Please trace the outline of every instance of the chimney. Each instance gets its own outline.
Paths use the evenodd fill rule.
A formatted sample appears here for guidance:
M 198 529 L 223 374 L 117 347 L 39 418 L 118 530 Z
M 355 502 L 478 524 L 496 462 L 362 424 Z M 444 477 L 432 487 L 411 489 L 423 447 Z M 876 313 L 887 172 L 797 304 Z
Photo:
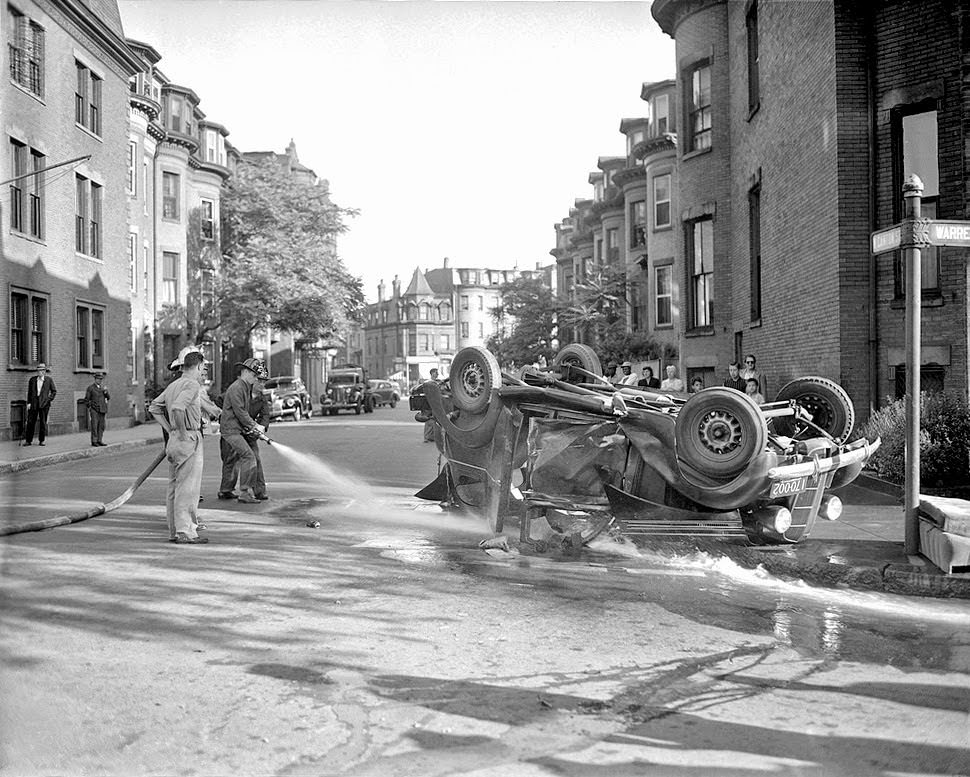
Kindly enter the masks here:
M 448 269 L 450 266 L 450 261 L 448 257 L 444 257 L 443 262 L 443 268 Z
M 400 298 L 400 285 L 401 285 L 399 277 L 395 274 L 392 284 L 392 294 L 394 299 Z
M 382 278 L 379 283 L 377 288 L 378 292 L 378 302 L 383 302 L 385 299 L 385 284 Z

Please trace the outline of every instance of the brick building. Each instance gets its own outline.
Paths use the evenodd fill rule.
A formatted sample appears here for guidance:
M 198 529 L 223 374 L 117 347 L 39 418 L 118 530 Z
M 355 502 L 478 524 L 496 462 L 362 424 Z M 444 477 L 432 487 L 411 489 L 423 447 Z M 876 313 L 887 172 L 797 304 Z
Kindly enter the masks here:
M 378 301 L 366 307 L 364 329 L 364 367 L 372 378 L 403 374 L 403 379 L 408 385 L 428 379 L 430 368 L 435 367 L 446 377 L 455 354 L 462 348 L 472 345 L 484 345 L 489 337 L 497 331 L 497 323 L 491 312 L 500 304 L 500 285 L 521 276 L 540 274 L 552 283 L 552 268 L 537 267 L 535 271 L 505 270 L 477 267 L 452 268 L 449 258 L 445 258 L 441 267 L 424 270 L 416 267 L 408 285 L 402 292 L 400 279 L 395 275 L 389 297 L 383 281 L 378 285 Z
M 129 408 L 126 403 L 130 316 L 127 213 L 119 204 L 125 202 L 128 82 L 140 64 L 125 43 L 117 4 L 110 0 L 82 4 L 57 0 L 12 0 L 5 8 L 5 77 L 0 92 L 5 153 L 0 156 L 0 179 L 6 183 L 0 213 L 2 219 L 3 293 L 0 297 L 0 317 L 8 323 L 0 337 L 7 368 L 0 376 L 0 439 L 18 438 L 22 435 L 27 379 L 37 363 L 46 362 L 59 392 L 48 417 L 52 434 L 87 428 L 87 415 L 82 399 L 95 371 L 107 371 L 106 385 L 112 392 L 108 424 L 129 423 Z
M 792 376 L 817 373 L 845 385 L 863 418 L 887 396 L 902 393 L 904 351 L 904 292 L 899 253 L 870 256 L 868 234 L 902 218 L 901 186 L 905 176 L 916 172 L 926 184 L 924 215 L 955 219 L 968 218 L 966 128 L 970 113 L 970 11 L 965 2 L 884 0 L 866 4 L 827 0 L 791 3 L 768 0 L 655 0 L 651 12 L 664 31 L 675 39 L 680 127 L 677 146 L 678 202 L 675 218 L 676 254 L 686 258 L 679 279 L 685 290 L 682 357 L 688 369 L 714 369 L 720 377 L 732 357 L 753 351 L 767 380 L 762 392 L 770 398 Z M 923 386 L 968 391 L 967 250 L 941 247 L 923 256 Z

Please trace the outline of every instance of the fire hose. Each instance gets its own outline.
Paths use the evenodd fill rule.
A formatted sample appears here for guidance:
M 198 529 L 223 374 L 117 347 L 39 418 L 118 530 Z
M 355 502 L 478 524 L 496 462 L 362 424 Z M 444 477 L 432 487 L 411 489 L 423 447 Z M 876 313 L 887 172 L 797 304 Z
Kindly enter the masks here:
M 96 505 L 86 511 L 37 521 L 5 526 L 0 526 L 0 536 L 8 535 L 32 531 L 38 531 L 79 522 L 110 512 L 125 504 L 140 486 L 166 457 L 164 447 L 140 476 L 120 495 L 108 503 Z

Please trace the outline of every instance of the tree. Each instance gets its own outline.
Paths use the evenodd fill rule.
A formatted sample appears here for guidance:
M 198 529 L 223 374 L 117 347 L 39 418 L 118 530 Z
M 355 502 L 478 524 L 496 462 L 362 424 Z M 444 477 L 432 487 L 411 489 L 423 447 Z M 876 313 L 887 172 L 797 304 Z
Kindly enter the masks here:
M 222 263 L 212 285 L 210 300 L 202 302 L 195 342 L 201 342 L 207 334 L 219 328 L 223 336 L 238 344 L 246 341 L 255 329 L 268 326 L 313 340 L 344 331 L 350 321 L 359 319 L 365 306 L 361 279 L 350 274 L 336 252 L 336 237 L 347 230 L 345 220 L 358 212 L 334 205 L 326 187 L 293 181 L 275 161 L 241 161 L 222 201 Z
M 556 305 L 551 288 L 545 284 L 541 278 L 522 276 L 500 286 L 500 305 L 491 311 L 498 324 L 498 332 L 487 340 L 487 346 L 496 356 L 501 365 L 530 364 L 541 359 L 551 360 L 554 353 L 552 345 L 556 330 Z
M 629 284 L 624 266 L 620 265 L 599 266 L 588 278 L 575 284 L 576 296 L 572 302 L 566 304 L 560 315 L 562 323 L 583 332 L 589 345 L 595 349 L 601 361 L 606 364 L 612 361 L 619 363 L 627 359 L 640 360 L 677 357 L 677 349 L 669 344 L 662 344 L 646 333 L 627 331 L 627 321 L 632 303 L 628 296 Z

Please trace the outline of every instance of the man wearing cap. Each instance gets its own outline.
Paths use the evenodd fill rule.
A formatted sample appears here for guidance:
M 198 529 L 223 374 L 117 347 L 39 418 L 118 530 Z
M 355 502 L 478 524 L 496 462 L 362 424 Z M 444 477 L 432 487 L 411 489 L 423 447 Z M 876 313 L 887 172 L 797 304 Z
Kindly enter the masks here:
M 102 383 L 105 374 L 97 371 L 94 375 L 94 383 L 88 386 L 85 395 L 85 404 L 89 412 L 89 420 L 91 443 L 91 447 L 104 447 L 103 438 L 107 410 L 110 397 L 108 389 Z
M 47 433 L 47 420 L 50 406 L 57 393 L 53 380 L 48 376 L 46 364 L 40 362 L 36 368 L 37 374 L 28 380 L 27 401 L 27 422 L 24 439 L 24 446 L 31 446 L 35 428 L 39 422 L 38 433 L 39 445 L 44 446 Z
M 256 423 L 256 428 L 265 431 L 270 424 L 271 407 L 263 393 L 263 382 L 268 378 L 268 374 L 262 362 L 254 359 L 255 380 L 251 388 L 248 410 L 250 416 Z M 222 499 L 233 499 L 237 496 L 234 490 L 238 474 L 238 457 L 223 433 L 220 440 L 220 451 L 222 462 L 222 474 L 218 497 Z M 253 495 L 260 501 L 269 500 L 258 446 L 259 439 L 254 430 L 243 435 L 253 453 L 255 460 L 255 467 L 252 483 Z
M 632 373 L 632 363 L 628 361 L 624 361 L 621 366 L 622 375 L 616 385 L 636 386 L 638 382 L 638 377 Z
M 199 519 L 197 514 L 203 467 L 203 455 L 201 426 L 202 420 L 202 375 L 205 368 L 203 355 L 197 351 L 191 351 L 182 358 L 181 375 L 169 384 L 162 393 L 150 403 L 149 412 L 154 416 L 168 436 L 166 447 L 166 457 L 169 463 L 169 479 L 166 500 L 166 509 L 170 539 L 177 544 L 205 544 L 209 538 L 199 536 L 196 527 Z
M 233 458 L 233 464 L 238 467 L 240 491 L 238 502 L 252 504 L 261 502 L 254 493 L 254 484 L 256 469 L 256 459 L 245 435 L 266 431 L 259 426 L 249 413 L 249 403 L 253 385 L 256 381 L 258 374 L 264 370 L 261 362 L 253 357 L 234 365 L 242 368 L 239 376 L 225 392 L 220 424 L 222 438 Z M 232 497 L 231 483 L 228 490 L 221 487 L 218 496 L 223 499 Z M 224 475 L 226 470 L 224 459 Z

